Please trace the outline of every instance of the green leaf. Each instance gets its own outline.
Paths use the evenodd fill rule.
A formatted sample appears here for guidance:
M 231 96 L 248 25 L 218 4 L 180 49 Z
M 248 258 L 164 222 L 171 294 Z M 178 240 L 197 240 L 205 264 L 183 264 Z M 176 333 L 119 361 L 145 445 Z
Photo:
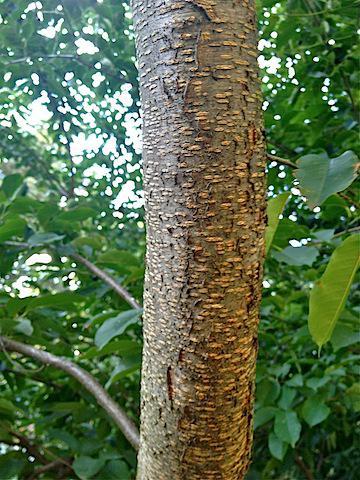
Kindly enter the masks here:
M 303 386 L 303 378 L 301 374 L 295 374 L 294 376 L 289 379 L 286 383 L 289 386 L 295 387 L 299 387 Z
M 283 388 L 282 386 L 282 391 L 280 399 L 278 403 L 279 407 L 285 410 L 289 409 L 296 395 L 296 391 L 293 389 L 286 386 L 284 386 Z
M 0 398 L 0 412 L 2 412 L 9 415 L 15 414 L 18 409 L 17 408 L 12 402 L 6 399 L 2 398 Z
M 95 216 L 96 212 L 96 211 L 91 208 L 87 207 L 78 207 L 71 210 L 64 212 L 60 213 L 57 218 L 57 220 L 64 221 L 72 222 L 73 221 L 82 221 Z
M 63 292 L 55 294 L 49 294 L 41 296 L 36 297 L 31 300 L 27 306 L 27 310 L 31 310 L 36 308 L 43 307 L 59 308 L 68 309 L 75 306 L 74 304 L 82 302 L 85 300 L 84 297 L 74 292 Z
M 304 225 L 298 224 L 288 218 L 284 218 L 280 220 L 271 245 L 278 247 L 282 249 L 288 246 L 290 240 L 300 240 L 309 237 L 311 234 L 310 229 Z
M 57 442 L 61 441 L 63 444 L 63 448 L 67 449 L 78 450 L 79 450 L 79 442 L 73 435 L 68 432 L 64 430 L 56 429 L 49 429 L 48 434 L 49 438 L 56 440 Z
M 79 455 L 83 455 L 87 456 L 87 455 L 91 456 L 96 452 L 102 449 L 102 446 L 100 445 L 96 442 L 94 442 L 94 438 L 88 437 L 86 438 L 82 438 L 79 447 Z M 103 455 L 100 456 L 104 457 Z
M 298 180 L 303 194 L 307 197 L 310 208 L 320 205 L 331 195 L 347 188 L 353 181 L 356 177 L 356 173 L 359 160 L 355 154 L 351 151 L 347 151 L 338 157 L 330 159 L 326 154 L 317 155 L 312 154 L 301 157 L 297 162 L 299 168 L 295 171 L 295 175 Z
M 271 432 L 268 438 L 268 444 L 269 450 L 272 456 L 277 459 L 282 461 L 286 453 L 288 446 L 288 444 L 282 441 L 272 432 Z
M 298 419 L 296 412 L 291 410 L 285 411 L 279 410 L 275 417 L 275 422 L 274 429 L 275 433 L 279 439 L 289 444 L 294 447 L 300 436 L 301 429 L 301 425 Z
M 2 190 L 5 194 L 7 198 L 10 198 L 16 191 L 21 185 L 23 181 L 23 179 L 21 175 L 17 173 L 6 176 L 3 180 L 1 188 Z
M 0 476 L 1 480 L 12 480 L 20 478 L 23 478 L 21 473 L 25 466 L 27 462 L 26 457 L 20 452 L 16 452 L 12 451 L 7 453 L 2 453 L 0 457 Z
M 353 328 L 345 324 L 338 322 L 337 323 L 334 329 L 330 340 L 333 346 L 335 351 L 337 351 L 341 348 L 358 343 L 359 339 L 359 332 Z
M 319 254 L 318 248 L 305 246 L 299 247 L 295 247 L 289 246 L 280 252 L 275 252 L 273 255 L 277 260 L 293 266 L 302 266 L 304 265 L 311 266 L 316 259 Z
M 275 415 L 278 410 L 278 409 L 274 407 L 269 406 L 267 407 L 259 408 L 259 409 L 255 411 L 254 428 L 255 429 L 256 429 L 270 421 Z
M 314 396 L 307 399 L 304 403 L 301 410 L 302 416 L 307 423 L 312 427 L 322 422 L 327 418 L 330 413 L 330 409 L 323 403 L 322 399 L 318 396 Z
M 329 222 L 339 221 L 339 217 L 342 216 L 348 217 L 349 212 L 346 201 L 338 195 L 332 195 L 326 200 L 322 203 L 321 209 L 320 216 L 322 220 Z
M 99 256 L 96 263 L 100 264 L 114 267 L 119 266 L 123 268 L 129 269 L 129 267 L 139 265 L 139 261 L 131 252 L 123 250 L 112 249 Z
M 316 390 L 322 387 L 327 384 L 330 380 L 331 378 L 329 377 L 331 376 L 325 375 L 321 377 L 312 377 L 306 380 L 306 386 L 314 390 Z
M 95 337 L 95 343 L 98 348 L 103 348 L 110 340 L 116 336 L 121 335 L 126 329 L 130 325 L 138 322 L 139 317 L 141 313 L 137 310 L 133 309 L 128 311 L 123 312 L 116 316 L 105 321 L 97 331 Z
M 10 239 L 15 236 L 17 237 L 21 236 L 22 238 L 26 224 L 26 223 L 22 218 L 18 217 L 14 217 L 5 221 L 0 227 L 0 242 L 4 242 Z
M 104 244 L 105 242 L 104 238 L 103 237 L 92 232 L 91 234 L 92 235 L 79 237 L 73 240 L 72 244 L 76 247 L 90 246 L 91 247 L 100 250 Z
M 105 386 L 107 389 L 115 382 L 131 373 L 132 373 L 140 369 L 141 359 L 140 355 L 135 355 L 133 356 L 124 358 L 118 361 L 118 364 L 112 372 L 110 377 Z
M 28 243 L 32 246 L 40 246 L 44 244 L 54 243 L 52 242 L 58 241 L 64 238 L 64 235 L 60 235 L 53 233 L 50 232 L 46 233 L 39 233 L 35 234 L 30 237 L 29 236 Z
M 84 408 L 84 404 L 79 402 L 56 402 L 54 403 L 48 404 L 47 403 L 46 408 L 50 410 L 50 411 L 57 412 L 73 413 L 79 411 L 80 411 Z
M 88 456 L 80 456 L 75 459 L 72 465 L 75 472 L 81 480 L 86 480 L 91 478 L 100 471 L 100 469 L 105 465 L 105 460 L 100 458 L 96 459 Z
M 336 323 L 344 307 L 354 276 L 359 265 L 359 235 L 352 235 L 345 240 L 333 253 L 322 277 L 315 285 L 310 293 L 309 312 L 308 322 L 309 330 L 315 342 L 320 347 L 330 339 Z
M 270 378 L 265 378 L 257 385 L 256 390 L 256 401 L 261 405 L 267 405 L 272 404 L 276 400 L 279 395 L 280 391 L 280 386 L 277 380 Z
M 346 394 L 350 401 L 354 411 L 359 413 L 360 409 L 360 383 L 356 383 L 346 390 Z
M 276 197 L 269 200 L 267 204 L 267 212 L 268 224 L 265 232 L 265 236 L 266 254 L 269 250 L 278 225 L 279 221 L 279 217 L 283 210 L 288 198 L 291 193 L 282 193 Z
M 101 471 L 98 478 L 109 480 L 131 480 L 131 475 L 130 470 L 125 462 L 119 459 L 114 459 L 107 462 L 105 466 Z
M 122 356 L 139 354 L 140 356 L 142 348 L 140 344 L 131 340 L 115 340 L 109 343 L 104 347 L 100 350 L 95 347 L 89 349 L 81 358 L 91 359 L 96 357 L 98 358 L 102 356 L 109 355 L 115 353 Z
M 15 332 L 16 331 L 20 333 L 23 333 L 24 335 L 31 336 L 34 330 L 30 320 L 26 318 L 23 318 L 19 319 L 15 328 Z
M 319 241 L 328 242 L 333 238 L 335 231 L 334 229 L 323 229 L 321 230 L 320 230 L 313 232 L 314 237 Z

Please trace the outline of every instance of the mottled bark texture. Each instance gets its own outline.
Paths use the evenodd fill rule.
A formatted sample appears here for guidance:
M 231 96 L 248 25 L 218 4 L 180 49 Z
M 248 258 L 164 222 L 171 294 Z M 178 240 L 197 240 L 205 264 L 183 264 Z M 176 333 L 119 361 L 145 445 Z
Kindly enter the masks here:
M 242 479 L 248 467 L 251 449 L 254 385 L 265 224 L 265 155 L 257 61 L 257 30 L 253 0 L 134 0 L 133 5 L 143 116 L 143 148 L 147 225 L 147 267 L 145 292 L 144 343 L 141 400 L 141 440 L 138 480 L 173 480 Z

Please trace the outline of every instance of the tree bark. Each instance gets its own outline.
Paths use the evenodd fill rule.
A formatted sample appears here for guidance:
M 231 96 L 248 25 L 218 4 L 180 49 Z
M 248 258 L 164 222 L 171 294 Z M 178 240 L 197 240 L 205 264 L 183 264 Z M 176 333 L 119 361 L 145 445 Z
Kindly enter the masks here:
M 147 265 L 144 299 L 144 342 L 141 399 L 141 439 L 138 480 L 172 480 L 243 479 L 248 468 L 251 452 L 254 385 L 265 227 L 265 153 L 257 59 L 257 28 L 253 0 L 133 0 L 133 9 L 143 115 L 143 150 L 147 232 Z

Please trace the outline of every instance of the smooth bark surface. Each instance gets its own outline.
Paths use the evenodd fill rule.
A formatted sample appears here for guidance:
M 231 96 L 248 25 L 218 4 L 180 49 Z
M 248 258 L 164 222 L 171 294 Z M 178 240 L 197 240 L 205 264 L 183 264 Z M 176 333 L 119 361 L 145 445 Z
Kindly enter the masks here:
M 138 480 L 173 480 L 242 479 L 247 471 L 251 450 L 254 385 L 265 226 L 265 156 L 257 59 L 257 38 L 254 0 L 134 0 L 133 5 L 143 116 L 143 149 L 147 226 L 147 267 L 144 300 L 144 343 L 141 400 L 141 439 Z

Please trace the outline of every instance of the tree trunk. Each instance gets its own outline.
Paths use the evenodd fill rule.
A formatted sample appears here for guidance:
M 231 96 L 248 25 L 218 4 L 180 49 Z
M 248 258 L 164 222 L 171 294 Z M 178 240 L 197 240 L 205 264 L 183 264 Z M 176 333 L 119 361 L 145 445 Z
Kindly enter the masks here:
M 147 266 L 144 302 L 144 345 L 141 396 L 141 439 L 138 480 L 172 480 L 243 479 L 248 468 L 251 450 L 255 366 L 257 349 L 258 319 L 264 251 L 265 207 L 265 154 L 257 60 L 257 27 L 253 0 L 134 0 L 133 5 L 143 116 L 144 183 L 147 221 Z

